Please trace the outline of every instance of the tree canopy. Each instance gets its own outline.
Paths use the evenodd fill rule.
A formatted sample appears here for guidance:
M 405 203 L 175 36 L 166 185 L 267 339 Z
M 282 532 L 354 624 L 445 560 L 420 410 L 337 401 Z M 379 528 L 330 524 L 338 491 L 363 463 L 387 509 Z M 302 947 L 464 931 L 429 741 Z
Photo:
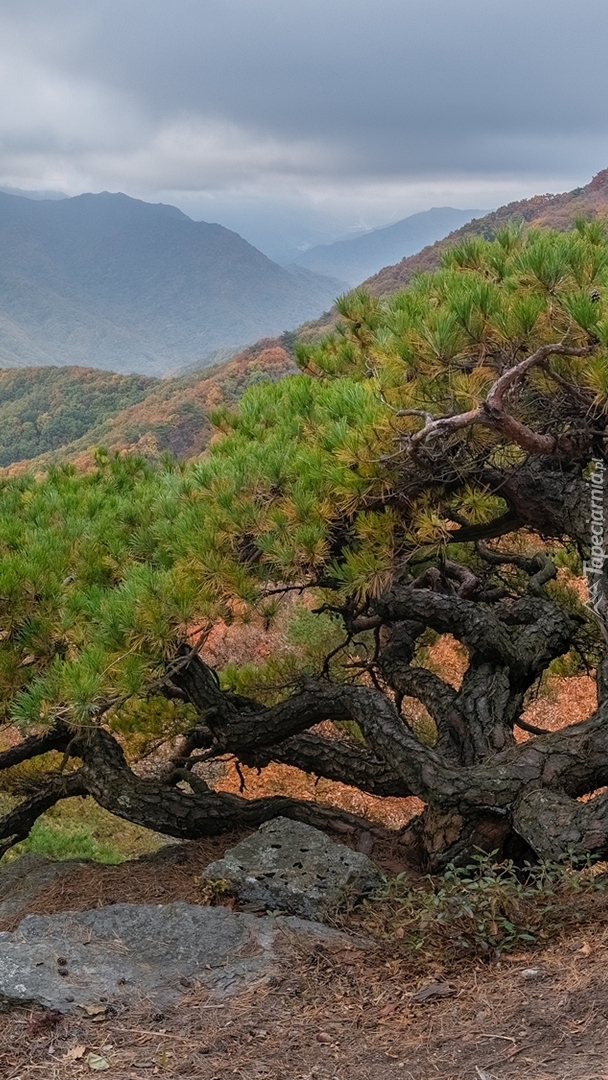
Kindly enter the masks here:
M 599 856 L 608 853 L 608 797 L 579 801 L 608 783 L 608 707 L 605 702 L 603 591 L 593 612 L 581 602 L 576 584 L 591 543 L 591 476 L 605 459 L 608 394 L 608 244 L 601 224 L 581 222 L 571 234 L 507 227 L 492 240 L 472 237 L 447 252 L 440 270 L 418 276 L 406 290 L 381 300 L 358 290 L 338 300 L 341 323 L 322 343 L 297 347 L 302 374 L 249 388 L 237 409 L 220 408 L 212 417 L 219 435 L 197 463 L 152 465 L 135 456 L 98 456 L 95 470 L 83 475 L 66 466 L 43 477 L 3 480 L 0 492 L 0 675 L 3 723 L 19 725 L 23 739 L 0 756 L 8 778 L 22 762 L 53 750 L 64 756 L 51 761 L 0 826 L 0 847 L 25 836 L 35 817 L 60 797 L 89 793 L 115 813 L 177 836 L 203 835 L 285 813 L 329 827 L 364 828 L 365 823 L 322 807 L 286 799 L 247 800 L 211 791 L 197 775 L 196 761 L 229 752 L 248 765 L 282 761 L 381 795 L 418 795 L 428 808 L 410 830 L 412 846 L 432 865 L 469 853 L 476 845 L 557 858 L 570 847 Z M 288 650 L 259 671 L 255 690 L 234 670 L 220 678 L 199 659 L 198 646 L 215 620 L 247 619 L 254 610 L 271 622 L 287 595 L 296 594 L 315 606 L 319 628 L 315 650 Z M 521 720 L 528 692 L 560 657 L 564 665 L 598 670 L 598 710 L 586 721 L 546 735 Z M 120 736 L 152 716 L 162 737 L 183 736 L 179 756 L 159 781 L 138 779 L 123 759 Z M 452 634 L 465 647 L 469 665 L 458 689 L 429 667 L 425 649 L 432 634 Z M 425 707 L 430 722 L 419 731 L 409 708 L 415 698 Z M 322 719 L 337 723 L 335 738 L 313 730 Z M 532 737 L 523 744 L 514 738 L 518 726 Z

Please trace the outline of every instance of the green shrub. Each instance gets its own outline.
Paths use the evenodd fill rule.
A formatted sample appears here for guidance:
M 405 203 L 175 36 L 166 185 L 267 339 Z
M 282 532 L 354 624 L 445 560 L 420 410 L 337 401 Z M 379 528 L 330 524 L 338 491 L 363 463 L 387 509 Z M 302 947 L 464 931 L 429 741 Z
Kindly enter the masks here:
M 597 915 L 598 894 L 605 893 L 608 899 L 608 875 L 592 873 L 592 867 L 544 863 L 519 869 L 510 861 L 499 863 L 493 861 L 496 852 L 487 855 L 481 853 L 466 867 L 449 866 L 444 874 L 410 885 L 406 874 L 400 874 L 363 905 L 362 917 L 367 929 L 395 945 L 399 952 L 444 962 L 457 961 L 467 957 L 491 959 L 512 950 L 527 949 L 573 929 Z
M 102 843 L 97 840 L 88 824 L 64 821 L 54 822 L 41 818 L 34 825 L 27 839 L 12 849 L 11 855 L 16 856 L 31 852 L 56 860 L 85 859 L 107 864 L 118 864 L 125 861 L 125 857 L 112 843 Z

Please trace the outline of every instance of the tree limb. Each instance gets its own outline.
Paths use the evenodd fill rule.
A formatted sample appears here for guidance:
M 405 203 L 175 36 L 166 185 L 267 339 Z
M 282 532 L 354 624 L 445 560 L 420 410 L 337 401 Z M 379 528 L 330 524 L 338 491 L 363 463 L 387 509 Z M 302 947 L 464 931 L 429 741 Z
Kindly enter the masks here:
M 278 744 L 256 762 L 261 766 L 271 760 L 296 767 L 307 773 L 352 786 L 377 796 L 388 797 L 406 797 L 412 794 L 400 775 L 390 768 L 387 764 L 365 748 L 338 738 L 332 739 L 313 733 L 305 733 Z
M 571 440 L 567 434 L 558 435 L 537 433 L 504 409 L 504 400 L 509 391 L 522 381 L 530 369 L 545 362 L 553 355 L 585 357 L 593 353 L 595 346 L 578 348 L 558 343 L 542 346 L 529 356 L 504 372 L 494 383 L 481 406 L 463 413 L 427 421 L 421 429 L 410 437 L 410 445 L 414 453 L 427 440 L 440 436 L 449 435 L 476 424 L 498 431 L 530 454 L 547 456 L 560 455 L 571 451 Z
M 32 827 L 37 819 L 60 800 L 76 796 L 85 796 L 88 792 L 81 769 L 75 773 L 54 775 L 49 778 L 38 792 L 22 802 L 0 820 L 0 857 L 14 845 L 27 838 Z
M 35 757 L 54 750 L 65 751 L 71 737 L 67 732 L 54 729 L 39 736 L 30 736 L 0 754 L 0 771 L 11 768 Z

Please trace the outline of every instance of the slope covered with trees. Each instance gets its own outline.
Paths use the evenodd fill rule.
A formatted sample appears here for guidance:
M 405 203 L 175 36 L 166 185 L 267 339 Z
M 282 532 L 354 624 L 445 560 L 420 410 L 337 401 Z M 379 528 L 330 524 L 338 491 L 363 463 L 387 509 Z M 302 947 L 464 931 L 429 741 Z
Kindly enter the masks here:
M 213 419 L 220 434 L 205 458 L 193 465 L 154 467 L 137 457 L 104 458 L 85 476 L 60 468 L 38 483 L 26 477 L 3 482 L 0 523 L 0 665 L 4 724 L 18 725 L 22 736 L 0 755 L 0 766 L 16 805 L 0 823 L 2 850 L 24 837 L 38 815 L 59 799 L 86 793 L 117 815 L 174 836 L 210 835 L 284 814 L 322 826 L 364 831 L 370 824 L 328 807 L 279 796 L 248 799 L 209 788 L 197 764 L 229 753 L 248 766 L 283 762 L 382 796 L 417 795 L 427 807 L 405 837 L 425 865 L 470 858 L 477 847 L 519 857 L 608 856 L 608 713 L 603 559 L 595 564 L 594 611 L 582 604 L 575 584 L 591 551 L 592 507 L 602 512 L 608 412 L 608 243 L 599 225 L 581 224 L 572 234 L 507 228 L 492 242 L 473 237 L 446 253 L 442 267 L 385 300 L 358 291 L 340 302 L 342 325 L 322 343 L 299 348 L 304 373 L 248 389 L 236 411 L 219 406 Z M 274 655 L 253 674 L 231 669 L 219 677 L 201 661 L 198 649 L 216 620 L 247 619 L 256 610 L 269 624 L 286 594 L 306 597 L 315 648 Z M 597 669 L 598 708 L 583 721 L 546 734 L 522 720 L 527 697 L 554 664 Z M 464 677 L 453 686 L 428 661 L 428 646 L 439 635 L 452 635 L 467 656 Z M 132 738 L 173 739 L 163 774 L 144 779 L 131 769 Z
M 83 437 L 108 417 L 143 400 L 156 380 L 137 375 L 123 376 L 98 370 L 74 367 L 62 368 L 47 367 L 0 370 L 0 467 L 55 451 Z
M 299 267 L 294 274 L 274 263 L 237 234 L 217 224 L 193 221 L 173 206 L 149 204 L 123 195 L 104 192 L 55 201 L 37 201 L 0 192 L 0 367 L 43 365 L 81 365 L 157 376 L 181 371 L 225 347 L 236 348 L 294 327 L 330 307 L 342 285 Z
M 203 452 L 213 435 L 213 428 L 208 418 L 208 411 L 221 403 L 234 404 L 248 387 L 262 381 L 272 381 L 297 370 L 291 357 L 275 339 L 265 340 L 224 362 L 189 375 L 159 380 L 136 375 L 122 376 L 93 369 L 67 368 L 35 368 L 0 371 L 0 418 L 6 418 L 6 438 L 0 437 L 0 466 L 6 467 L 9 474 L 22 473 L 29 468 L 39 472 L 57 464 L 72 462 L 79 468 L 91 467 L 99 446 L 110 452 L 138 451 L 148 458 L 156 458 L 165 452 L 183 458 L 195 457 Z

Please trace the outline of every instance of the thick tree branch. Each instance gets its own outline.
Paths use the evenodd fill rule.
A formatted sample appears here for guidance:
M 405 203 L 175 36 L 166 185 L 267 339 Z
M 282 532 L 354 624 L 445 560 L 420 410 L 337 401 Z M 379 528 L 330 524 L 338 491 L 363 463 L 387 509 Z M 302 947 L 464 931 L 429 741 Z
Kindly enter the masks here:
M 524 518 L 509 510 L 503 514 L 489 522 L 475 525 L 464 525 L 449 532 L 449 536 L 454 542 L 462 543 L 480 540 L 498 538 L 518 530 L 526 523 Z
M 0 754 L 0 771 L 6 770 L 38 756 L 54 750 L 65 751 L 70 739 L 70 735 L 64 731 L 54 729 L 39 736 L 30 736 Z
M 341 739 L 332 739 L 313 733 L 305 733 L 278 744 L 255 763 L 261 765 L 271 760 L 296 767 L 309 774 L 339 782 L 382 797 L 406 797 L 412 794 L 400 775 L 364 747 L 358 746 Z
M 602 793 L 585 802 L 580 802 L 560 792 L 536 789 L 524 793 L 516 803 L 513 815 L 513 827 L 525 839 L 540 858 L 555 861 L 571 858 L 582 860 L 587 858 L 604 859 L 608 856 L 608 793 Z
M 102 806 L 115 815 L 167 835 L 183 839 L 195 839 L 257 826 L 278 816 L 285 816 L 308 823 L 318 828 L 344 833 L 370 832 L 385 835 L 386 831 L 353 814 L 315 803 L 279 796 L 249 800 L 229 793 L 199 790 L 190 792 L 136 776 L 128 766 L 120 746 L 108 732 L 98 729 L 82 742 L 78 752 L 84 763 L 81 773 L 88 793 Z
M 572 438 L 567 434 L 543 434 L 536 432 L 518 420 L 505 410 L 505 399 L 508 393 L 521 383 L 531 368 L 543 364 L 553 355 L 583 357 L 591 355 L 595 350 L 595 346 L 580 348 L 565 345 L 561 342 L 540 347 L 533 354 L 504 372 L 494 383 L 481 406 L 463 413 L 426 421 L 424 427 L 410 437 L 410 446 L 415 454 L 421 445 L 430 439 L 451 434 L 477 424 L 499 432 L 530 454 L 548 456 L 567 454 L 572 451 Z
M 76 796 L 83 796 L 88 794 L 81 769 L 75 773 L 59 774 L 50 777 L 38 792 L 22 802 L 0 820 L 0 857 L 14 845 L 27 837 L 37 819 L 60 800 Z
M 512 684 L 515 691 L 527 690 L 554 659 L 566 653 L 575 636 L 576 626 L 573 620 L 555 604 L 539 597 L 524 597 L 514 600 L 506 600 L 496 606 L 496 612 L 505 624 L 518 628 L 516 642 L 517 664 L 512 670 Z
M 544 552 L 539 552 L 531 558 L 512 553 L 493 551 L 478 541 L 476 545 L 477 552 L 483 560 L 494 566 L 514 565 L 529 575 L 528 590 L 533 596 L 542 596 L 542 586 L 556 577 L 557 571 L 555 564 Z
M 417 619 L 439 632 L 453 634 L 477 656 L 503 664 L 515 661 L 515 653 L 507 629 L 489 608 L 457 596 L 451 596 L 409 586 L 397 585 L 379 599 L 373 601 L 372 607 L 386 622 L 398 622 Z
M 511 515 L 530 530 L 544 537 L 569 538 L 579 544 L 584 551 L 590 543 L 590 495 L 588 482 L 583 475 L 584 468 L 591 458 L 591 453 L 581 455 L 572 463 L 561 462 L 531 458 L 521 465 L 505 470 L 484 467 L 477 480 L 506 502 Z

